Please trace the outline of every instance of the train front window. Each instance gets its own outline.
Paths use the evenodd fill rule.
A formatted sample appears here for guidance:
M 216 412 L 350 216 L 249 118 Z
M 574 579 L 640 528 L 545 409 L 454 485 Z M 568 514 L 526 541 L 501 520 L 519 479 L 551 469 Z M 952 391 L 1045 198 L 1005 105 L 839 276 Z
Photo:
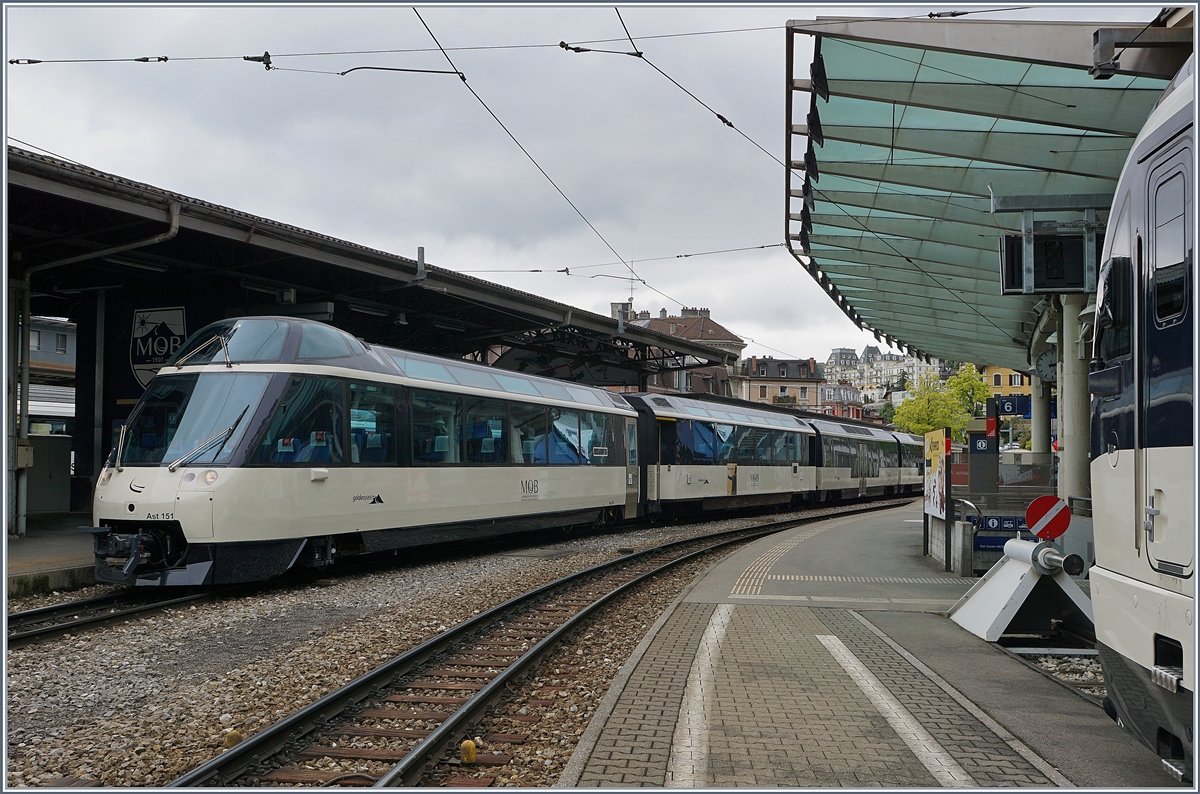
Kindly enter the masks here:
M 191 365 L 225 361 L 225 352 L 227 349 L 230 362 L 259 362 L 278 361 L 281 355 L 287 331 L 287 323 L 281 320 L 265 319 L 240 319 L 221 321 L 202 328 L 185 342 L 166 365 L 170 366 L 182 361 L 183 365 Z
M 233 432 L 193 459 L 192 464 L 222 463 L 227 461 L 250 425 L 250 416 L 260 401 L 270 379 L 270 375 L 254 373 L 222 374 L 162 375 L 152 381 L 141 403 L 127 422 L 126 438 L 121 457 L 123 466 L 157 465 L 176 461 L 236 423 Z

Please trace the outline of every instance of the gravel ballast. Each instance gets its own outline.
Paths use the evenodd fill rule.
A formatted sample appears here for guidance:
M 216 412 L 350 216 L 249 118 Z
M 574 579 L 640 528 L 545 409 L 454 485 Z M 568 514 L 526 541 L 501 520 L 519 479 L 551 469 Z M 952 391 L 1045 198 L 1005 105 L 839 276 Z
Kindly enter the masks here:
M 536 552 L 514 552 L 324 580 L 316 584 L 249 597 L 209 603 L 11 650 L 8 654 L 8 786 L 37 786 L 64 777 L 92 779 L 106 786 L 162 786 L 219 753 L 230 730 L 247 736 L 469 617 L 539 585 L 587 567 L 670 540 L 761 523 L 762 517 L 656 528 L 566 541 Z M 530 739 L 512 751 L 515 767 L 500 774 L 502 785 L 542 785 L 556 777 L 568 757 L 566 735 L 584 729 L 595 703 L 646 629 L 689 578 L 680 585 L 624 597 L 611 626 L 573 645 L 595 663 L 584 668 L 568 697 L 558 689 L 553 700 L 563 702 L 561 713 L 529 730 Z M 10 601 L 9 612 L 47 605 L 45 596 Z M 62 593 L 64 602 L 89 594 Z M 805 515 L 841 512 L 825 508 Z M 541 763 L 537 781 L 530 770 Z

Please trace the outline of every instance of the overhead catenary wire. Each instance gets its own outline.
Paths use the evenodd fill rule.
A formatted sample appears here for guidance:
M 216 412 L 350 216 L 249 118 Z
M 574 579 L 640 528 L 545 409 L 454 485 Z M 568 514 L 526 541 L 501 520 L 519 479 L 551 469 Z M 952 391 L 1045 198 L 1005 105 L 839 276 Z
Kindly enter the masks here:
M 755 246 L 748 246 L 733 248 L 656 257 L 633 259 L 628 260 L 629 264 L 673 260 L 729 253 L 764 249 L 784 246 L 784 243 L 773 243 Z M 520 272 L 552 272 L 544 269 L 492 269 L 490 270 L 458 270 L 459 273 L 478 273 L 501 272 L 511 273 Z M 571 266 L 566 270 L 581 270 L 617 266 L 622 262 L 611 262 L 586 265 Z
M 246 60 L 246 55 L 212 55 L 208 56 L 153 56 L 105 58 L 59 59 L 12 58 L 7 62 L 11 65 L 110 63 L 134 62 L 157 63 L 195 61 Z M 273 58 L 320 57 L 352 55 L 413 54 L 439 52 L 440 48 L 419 47 L 415 48 L 404 48 L 294 52 L 275 54 Z M 763 26 L 645 35 L 639 37 L 644 40 L 653 40 L 780 30 L 785 27 L 781 25 Z M 452 52 L 488 51 L 559 48 L 561 44 L 536 43 L 532 44 L 486 45 L 448 47 L 443 51 Z M 902 17 L 884 17 L 828 20 L 809 23 L 809 27 L 857 22 L 892 21 L 919 18 L 922 14 Z M 1024 10 L 1033 6 L 1021 6 L 1004 8 L 948 12 L 955 16 L 972 15 Z M 576 44 L 605 44 L 624 40 L 620 38 L 580 40 Z M 934 19 L 937 15 L 931 12 L 928 16 Z M 339 72 L 326 72 L 333 75 Z
M 475 90 L 467 80 L 465 76 L 455 65 L 415 6 L 413 10 L 451 67 L 460 77 L 463 84 L 483 107 L 501 127 L 538 170 L 604 244 L 625 266 L 633 276 L 642 281 L 636 272 L 616 250 L 549 175 Z

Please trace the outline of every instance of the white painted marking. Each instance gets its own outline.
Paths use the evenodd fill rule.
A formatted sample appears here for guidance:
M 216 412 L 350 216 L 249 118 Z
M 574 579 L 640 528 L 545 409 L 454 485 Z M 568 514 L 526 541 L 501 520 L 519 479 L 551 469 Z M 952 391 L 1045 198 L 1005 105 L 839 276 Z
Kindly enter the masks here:
M 975 787 L 979 785 L 929 733 L 919 722 L 845 645 L 838 637 L 831 635 L 817 635 L 817 639 L 822 643 L 926 768 L 942 787 Z
M 906 523 L 923 523 L 923 519 L 904 519 L 903 522 Z
M 722 643 L 734 609 L 734 604 L 721 604 L 715 609 L 704 634 L 690 670 L 673 738 L 665 783 L 665 787 L 680 787 L 697 788 L 707 785 L 708 737 L 707 714 L 712 712 L 715 706 L 713 676 L 720 657 Z
M 1075 785 L 1027 746 L 1015 737 L 945 680 L 861 615 L 852 610 L 848 610 L 851 616 L 887 644 L 924 675 L 932 681 L 1019 754 L 1037 768 L 1058 787 L 1074 787 Z
M 1067 503 L 1064 501 L 1059 501 L 1040 519 L 1028 530 L 1035 536 L 1059 514 L 1062 510 L 1067 508 Z

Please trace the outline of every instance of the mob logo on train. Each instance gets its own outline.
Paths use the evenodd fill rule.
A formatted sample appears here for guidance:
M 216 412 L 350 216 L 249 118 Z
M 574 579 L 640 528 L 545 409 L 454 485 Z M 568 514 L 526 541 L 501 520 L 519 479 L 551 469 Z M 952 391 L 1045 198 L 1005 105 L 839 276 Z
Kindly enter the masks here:
M 187 339 L 184 307 L 169 307 L 135 311 L 130 344 L 130 361 L 133 372 L 140 385 L 145 388 L 157 372 Z

